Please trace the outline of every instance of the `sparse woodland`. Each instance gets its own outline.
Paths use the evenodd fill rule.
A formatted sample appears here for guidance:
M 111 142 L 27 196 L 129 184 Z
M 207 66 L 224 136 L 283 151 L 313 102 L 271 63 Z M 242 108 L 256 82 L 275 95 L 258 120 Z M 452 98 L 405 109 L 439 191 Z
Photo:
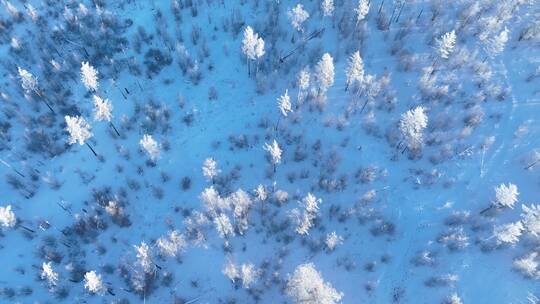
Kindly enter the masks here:
M 195 0 L 105 1 L 1 0 L 0 7 L 0 303 L 291 303 L 312 304 L 357 303 L 540 303 L 540 123 L 540 3 L 535 0 L 427 0 L 286 0 Z

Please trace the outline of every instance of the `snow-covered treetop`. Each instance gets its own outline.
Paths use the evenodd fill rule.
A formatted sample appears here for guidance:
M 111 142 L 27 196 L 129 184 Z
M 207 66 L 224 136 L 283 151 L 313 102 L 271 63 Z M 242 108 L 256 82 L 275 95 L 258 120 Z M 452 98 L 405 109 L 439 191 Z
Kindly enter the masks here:
M 94 271 L 91 271 L 86 273 L 84 277 L 85 281 L 84 286 L 86 289 L 92 293 L 103 295 L 106 289 L 106 288 L 102 281 L 101 276 Z
M 333 59 L 329 53 L 324 53 L 321 59 L 318 63 L 316 67 L 316 74 L 320 89 L 324 92 L 333 85 L 334 81 L 334 68 Z
M 515 223 L 511 223 L 503 225 L 496 226 L 494 229 L 494 235 L 496 238 L 498 244 L 506 243 L 510 244 L 514 244 L 518 242 L 521 235 L 524 229 L 523 224 L 519 221 Z
M 444 34 L 436 41 L 437 43 L 437 51 L 440 57 L 446 59 L 448 59 L 450 55 L 454 50 L 457 36 L 456 38 L 455 30 L 451 30 L 453 31 Z
M 290 101 L 290 98 L 288 94 L 288 90 L 286 90 L 286 92 L 278 98 L 278 104 L 280 111 L 284 117 L 287 117 L 288 113 L 291 113 L 292 111 L 292 105 Z
M 505 27 L 499 34 L 486 41 L 485 49 L 488 54 L 490 57 L 494 57 L 501 53 L 503 51 L 506 44 L 509 38 L 508 35 L 509 35 L 509 31 L 507 27 Z
M 82 62 L 81 67 L 81 80 L 87 89 L 91 91 L 97 91 L 98 87 L 98 76 L 97 78 L 98 73 L 96 69 L 87 62 Z
M 112 117 L 112 113 L 113 107 L 112 103 L 107 99 L 103 99 L 97 95 L 93 95 L 94 107 L 94 120 L 99 121 L 111 121 Z
M 16 222 L 16 217 L 14 213 L 11 209 L 11 205 L 8 205 L 4 207 L 0 207 L 0 222 L 1 226 L 8 228 L 15 226 Z
M 517 198 L 519 194 L 517 186 L 511 183 L 507 184 L 509 185 L 501 184 L 495 188 L 495 202 L 498 206 L 502 207 L 506 207 L 513 208 L 514 204 L 517 202 L 518 198 Z
M 272 144 L 265 143 L 264 148 L 270 155 L 272 159 L 272 163 L 275 164 L 279 164 L 281 161 L 282 150 L 281 149 L 275 139 L 274 139 L 272 143 Z
M 299 72 L 298 77 L 298 86 L 300 90 L 305 90 L 309 87 L 310 81 L 310 75 L 309 68 L 306 67 Z
M 212 158 L 208 158 L 204 161 L 202 169 L 204 178 L 205 177 L 210 181 L 220 173 L 220 171 L 217 167 L 217 162 Z
M 83 117 L 79 116 L 71 117 L 73 116 L 65 116 L 65 121 L 67 125 L 66 129 L 70 135 L 69 142 L 71 144 L 78 143 L 83 146 L 87 140 L 93 136 L 91 131 L 91 127 L 87 121 Z
M 533 235 L 537 237 L 540 236 L 540 205 L 532 205 L 528 208 L 526 205 L 522 205 L 523 214 L 521 214 L 522 220 L 523 225 L 526 231 Z
M 369 11 L 369 1 L 367 0 L 359 0 L 358 6 L 355 10 L 355 11 L 357 15 L 357 23 L 358 23 L 363 20 L 364 20 L 367 15 Z
M 42 264 L 42 268 L 41 279 L 46 280 L 49 286 L 56 286 L 58 281 L 59 277 L 58 273 L 54 272 L 54 271 L 51 265 L 51 262 L 45 262 Z
M 323 14 L 323 16 L 332 16 L 332 15 L 334 11 L 334 1 L 332 0 L 322 0 L 321 3 L 321 10 Z
M 155 141 L 151 135 L 145 134 L 141 140 L 140 139 L 139 144 L 142 148 L 148 155 L 152 161 L 154 161 L 158 159 L 160 155 L 160 151 L 159 144 Z
M 362 83 L 364 79 L 364 64 L 359 51 L 356 51 L 349 57 L 348 64 L 346 71 L 347 82 L 347 86 L 352 86 L 350 85 L 358 84 L 358 85 Z
M 242 48 L 241 46 L 242 51 L 249 59 L 254 60 L 261 57 L 265 54 L 264 47 L 264 40 L 257 35 L 249 25 L 244 30 L 242 44 Z
M 216 229 L 218 233 L 221 238 L 231 237 L 234 236 L 234 229 L 229 218 L 226 214 L 220 213 L 222 214 L 220 214 L 214 218 L 214 222 Z
M 400 119 L 399 126 L 401 132 L 407 141 L 409 148 L 416 148 L 422 145 L 422 131 L 427 127 L 428 119 L 423 107 L 419 106 L 402 114 Z
M 307 263 L 298 266 L 290 277 L 287 283 L 287 293 L 293 300 L 296 304 L 334 304 L 339 302 L 343 297 L 343 293 L 339 292 L 332 287 L 332 285 L 324 281 L 320 273 L 315 268 L 313 263 Z
M 316 198 L 313 194 L 309 193 L 302 200 L 302 204 L 305 209 L 308 213 L 317 214 L 319 210 L 319 204 L 323 201 L 319 198 Z
M 310 15 L 309 14 L 304 8 L 302 4 L 297 4 L 294 8 L 290 9 L 287 13 L 292 25 L 297 31 L 301 32 L 305 31 L 304 30 L 302 26 L 303 22 L 307 20 L 308 19 Z
M 183 251 L 187 246 L 187 242 L 184 235 L 173 229 L 167 236 L 160 237 L 156 242 L 157 247 L 160 249 L 161 253 L 167 256 L 173 257 L 177 256 L 179 252 Z
M 153 271 L 154 269 L 154 264 L 152 260 L 152 254 L 149 246 L 143 241 L 139 246 L 134 245 L 135 251 L 136 249 L 137 264 L 140 265 L 144 272 L 149 273 Z
M 20 67 L 18 67 L 18 71 L 21 82 L 22 87 L 26 92 L 37 91 L 38 83 L 37 78 L 31 74 L 31 73 L 24 69 Z

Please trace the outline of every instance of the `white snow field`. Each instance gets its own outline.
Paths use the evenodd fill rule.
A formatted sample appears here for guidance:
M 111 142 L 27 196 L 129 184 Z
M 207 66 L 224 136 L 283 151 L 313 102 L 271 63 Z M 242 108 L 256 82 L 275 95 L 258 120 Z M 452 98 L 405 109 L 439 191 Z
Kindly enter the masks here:
M 416 303 L 540 303 L 540 140 L 540 2 L 533 0 L 429 0 L 296 0 L 187 0 L 109 1 L 1 0 L 0 21 L 0 303 Z

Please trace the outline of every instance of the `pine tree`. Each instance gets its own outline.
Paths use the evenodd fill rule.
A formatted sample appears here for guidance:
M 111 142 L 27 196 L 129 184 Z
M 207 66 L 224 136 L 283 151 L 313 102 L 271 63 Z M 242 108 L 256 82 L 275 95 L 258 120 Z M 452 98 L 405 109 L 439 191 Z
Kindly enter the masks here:
M 106 290 L 106 288 L 102 281 L 101 276 L 94 271 L 86 272 L 84 276 L 84 280 L 85 280 L 84 286 L 89 292 L 100 295 L 103 295 Z
M 273 168 L 274 174 L 276 170 L 276 165 L 280 163 L 281 159 L 282 151 L 275 139 L 274 139 L 272 143 L 272 144 L 265 143 L 264 148 L 270 155 L 272 160 Z
M 141 140 L 140 139 L 139 144 L 144 151 L 146 151 L 146 152 L 152 161 L 156 161 L 160 156 L 160 149 L 159 144 L 155 141 L 151 135 L 145 134 Z
M 69 140 L 69 144 L 73 145 L 73 144 L 77 143 L 80 145 L 86 145 L 92 152 L 96 157 L 98 156 L 94 149 L 86 142 L 89 139 L 93 136 L 90 125 L 83 117 L 79 116 L 72 117 L 67 115 L 65 118 L 66 125 L 67 125 L 66 129 L 70 136 Z
M 302 4 L 297 4 L 294 8 L 289 10 L 287 13 L 288 16 L 294 29 L 295 29 L 299 32 L 304 32 L 304 30 L 302 24 L 308 19 L 310 15 L 309 14 L 304 8 Z
M 332 0 L 322 0 L 321 3 L 321 10 L 323 14 L 323 16 L 327 17 L 328 16 L 332 16 L 334 11 L 334 1 Z
M 455 47 L 456 41 L 456 37 L 455 30 L 452 30 L 452 31 L 444 34 L 436 41 L 437 45 L 437 51 L 440 57 L 444 59 L 448 59 L 451 53 L 453 53 Z
M 345 91 L 351 86 L 356 86 L 359 88 L 362 84 L 364 80 L 364 64 L 359 51 L 355 51 L 349 58 L 348 62 L 348 66 L 346 72 L 347 81 Z
M 356 24 L 360 23 L 363 19 L 364 20 L 367 15 L 369 11 L 369 4 L 368 0 L 359 0 L 358 6 L 355 10 L 355 11 L 357 15 L 357 20 Z
M 421 148 L 423 135 L 422 132 L 427 126 L 428 120 L 427 116 L 424 111 L 424 108 L 420 106 L 406 112 L 401 115 L 401 119 L 399 123 L 399 128 L 406 142 L 409 149 L 417 149 Z
M 10 228 L 14 227 L 17 221 L 14 213 L 11 209 L 11 205 L 8 205 L 4 207 L 0 207 L 0 225 L 6 228 Z
M 300 304 L 334 304 L 340 302 L 343 297 L 343 293 L 339 292 L 332 287 L 332 285 L 324 281 L 320 273 L 315 268 L 313 263 L 307 263 L 298 266 L 289 278 L 287 282 L 286 289 L 287 294 L 292 298 L 295 303 Z
M 319 96 L 322 92 L 323 95 L 327 90 L 327 89 L 333 85 L 334 81 L 334 69 L 333 58 L 326 52 L 318 63 L 316 67 L 316 75 L 319 86 Z
M 97 91 L 98 87 L 98 76 L 97 78 L 98 73 L 96 69 L 87 62 L 82 62 L 81 67 L 81 80 L 85 86 L 89 91 Z

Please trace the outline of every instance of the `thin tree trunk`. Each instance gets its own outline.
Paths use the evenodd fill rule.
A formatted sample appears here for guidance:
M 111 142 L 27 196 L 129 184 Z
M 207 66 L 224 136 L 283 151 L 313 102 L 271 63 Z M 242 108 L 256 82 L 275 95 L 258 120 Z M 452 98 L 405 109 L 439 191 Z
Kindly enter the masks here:
M 378 16 L 380 14 L 383 7 L 384 3 L 385 0 L 383 0 L 381 3 L 381 4 L 378 11 Z
M 112 122 L 109 122 L 111 127 L 113 128 L 115 132 L 118 136 L 119 137 L 121 136 L 119 132 L 115 126 Z
M 86 144 L 86 145 L 92 152 L 97 158 L 98 156 L 98 155 L 92 147 L 87 143 Z
M 540 159 L 537 159 L 537 160 L 533 162 L 526 167 L 525 166 L 524 170 L 528 170 L 529 169 L 535 165 L 539 162 L 540 162 Z

